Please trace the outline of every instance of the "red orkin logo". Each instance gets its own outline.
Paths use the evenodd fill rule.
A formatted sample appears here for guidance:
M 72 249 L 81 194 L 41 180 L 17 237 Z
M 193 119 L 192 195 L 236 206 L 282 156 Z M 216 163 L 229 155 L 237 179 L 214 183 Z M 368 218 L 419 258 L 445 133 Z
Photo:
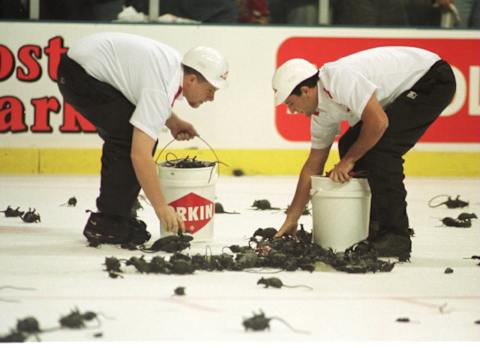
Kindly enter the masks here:
M 169 203 L 183 219 L 185 222 L 185 226 L 187 230 L 194 234 L 203 228 L 214 216 L 214 203 L 211 201 L 192 192 L 176 200 Z

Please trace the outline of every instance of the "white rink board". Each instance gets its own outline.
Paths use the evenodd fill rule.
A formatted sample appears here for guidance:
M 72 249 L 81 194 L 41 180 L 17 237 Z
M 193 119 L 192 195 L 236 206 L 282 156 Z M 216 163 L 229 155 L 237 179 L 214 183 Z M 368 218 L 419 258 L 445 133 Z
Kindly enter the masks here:
M 308 149 L 308 142 L 294 142 L 285 140 L 277 131 L 275 127 L 273 97 L 270 83 L 276 63 L 276 54 L 280 44 L 291 37 L 316 37 L 435 38 L 478 38 L 478 31 L 417 30 L 413 29 L 372 29 L 281 27 L 193 25 L 106 24 L 78 23 L 32 23 L 2 22 L 0 26 L 0 44 L 6 46 L 16 55 L 22 46 L 30 44 L 39 45 L 44 49 L 39 61 L 43 71 L 42 78 L 34 83 L 17 81 L 14 76 L 0 83 L 0 96 L 11 95 L 17 96 L 24 102 L 26 123 L 31 126 L 33 122 L 33 108 L 30 99 L 48 96 L 61 97 L 54 82 L 48 78 L 47 70 L 48 58 L 45 48 L 51 38 L 59 36 L 63 38 L 65 47 L 69 47 L 83 36 L 100 31 L 122 31 L 146 36 L 173 46 L 183 53 L 193 46 L 202 45 L 215 47 L 226 56 L 230 64 L 229 82 L 230 86 L 227 90 L 217 93 L 215 102 L 204 105 L 196 111 L 183 104 L 177 102 L 176 110 L 181 116 L 194 123 L 202 136 L 217 148 L 230 149 Z M 100 139 L 94 134 L 63 134 L 58 131 L 61 121 L 61 112 L 52 114 L 49 121 L 53 129 L 51 133 L 33 134 L 29 131 L 21 133 L 3 133 L 0 138 L 0 147 L 36 147 L 43 148 L 54 147 L 95 148 L 101 145 Z M 474 148 L 478 150 L 478 143 L 473 144 L 442 144 L 434 149 L 443 150 L 453 147 L 453 151 Z M 160 142 L 170 140 L 170 135 L 166 133 L 160 137 Z M 24 68 L 16 56 L 16 68 Z

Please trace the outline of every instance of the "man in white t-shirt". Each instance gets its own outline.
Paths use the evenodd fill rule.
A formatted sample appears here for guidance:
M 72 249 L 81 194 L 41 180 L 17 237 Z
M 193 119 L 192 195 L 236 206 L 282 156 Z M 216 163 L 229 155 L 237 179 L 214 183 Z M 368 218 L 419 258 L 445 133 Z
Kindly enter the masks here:
M 297 229 L 297 222 L 309 198 L 310 176 L 321 174 L 342 120 L 346 120 L 351 128 L 339 139 L 340 160 L 328 175 L 334 182 L 346 182 L 357 172 L 366 172 L 372 194 L 369 238 L 364 245 L 375 248 L 380 256 L 390 256 L 408 260 L 411 250 L 410 230 L 406 208 L 406 191 L 404 186 L 403 155 L 412 148 L 421 136 L 453 99 L 456 86 L 452 68 L 436 54 L 422 49 L 410 47 L 380 47 L 359 52 L 322 66 L 319 70 L 311 63 L 303 59 L 291 59 L 277 69 L 272 81 L 276 106 L 285 103 L 291 112 L 311 116 L 311 151 L 302 169 L 295 194 L 286 218 L 277 235 L 294 234 Z
M 163 227 L 175 233 L 180 229 L 185 232 L 185 226 L 183 220 L 166 201 L 160 187 L 153 158 L 159 133 L 164 126 L 168 127 L 173 137 L 179 140 L 188 140 L 198 135 L 193 125 L 179 118 L 171 109 L 177 99 L 183 98 L 195 109 L 205 102 L 212 101 L 217 90 L 227 85 L 228 63 L 218 51 L 207 47 L 197 47 L 188 51 L 183 57 L 173 48 L 145 37 L 123 33 L 97 33 L 79 40 L 61 59 L 58 71 L 58 86 L 65 100 L 97 127 L 98 134 L 103 140 L 100 195 L 97 199 L 98 212 L 91 213 L 83 233 L 90 242 L 105 243 L 129 243 L 140 244 L 148 241 L 150 237 L 145 224 L 132 215 L 132 208 L 142 187 Z

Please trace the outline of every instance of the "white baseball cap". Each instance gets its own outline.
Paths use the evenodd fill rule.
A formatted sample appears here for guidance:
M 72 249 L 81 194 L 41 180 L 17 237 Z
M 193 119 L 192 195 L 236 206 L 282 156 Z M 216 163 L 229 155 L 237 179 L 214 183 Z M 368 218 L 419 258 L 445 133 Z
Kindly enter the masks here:
M 298 84 L 318 73 L 318 68 L 307 60 L 299 58 L 295 58 L 287 61 L 278 68 L 275 73 L 272 80 L 272 86 L 275 94 L 275 106 L 282 104 L 288 97 Z
M 227 86 L 228 67 L 228 63 L 224 57 L 216 49 L 200 46 L 190 49 L 184 56 L 182 62 L 184 65 L 194 69 L 203 75 L 207 81 L 215 87 L 220 89 Z

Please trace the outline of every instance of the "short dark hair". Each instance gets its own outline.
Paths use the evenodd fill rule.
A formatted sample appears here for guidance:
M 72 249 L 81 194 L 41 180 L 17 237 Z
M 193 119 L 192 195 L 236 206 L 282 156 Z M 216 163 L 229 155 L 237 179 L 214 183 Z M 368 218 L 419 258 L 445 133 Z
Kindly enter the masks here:
M 318 73 L 314 73 L 316 74 L 306 79 L 301 82 L 295 87 L 291 93 L 292 94 L 298 96 L 302 95 L 301 94 L 301 87 L 305 86 L 311 88 L 315 87 L 317 85 L 319 77 L 318 78 Z
M 195 75 L 200 82 L 204 82 L 207 81 L 206 79 L 201 73 L 194 69 L 186 65 L 182 64 L 183 70 L 186 75 L 192 74 Z

